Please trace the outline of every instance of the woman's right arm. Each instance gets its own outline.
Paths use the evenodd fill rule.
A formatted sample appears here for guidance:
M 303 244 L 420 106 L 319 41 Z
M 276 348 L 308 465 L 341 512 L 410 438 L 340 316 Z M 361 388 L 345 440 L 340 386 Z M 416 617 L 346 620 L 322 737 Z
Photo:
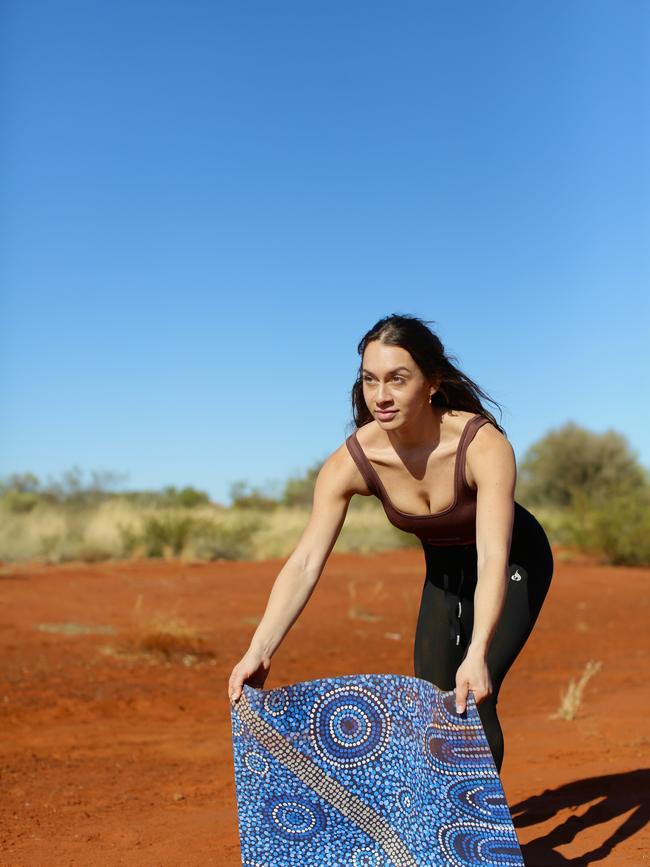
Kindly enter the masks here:
M 244 683 L 261 689 L 267 676 L 272 656 L 307 603 L 322 573 L 325 564 L 342 528 L 351 497 L 356 492 L 363 493 L 363 480 L 346 447 L 345 442 L 323 462 L 315 483 L 312 509 L 309 521 L 296 546 L 278 575 L 271 590 L 263 617 L 252 637 L 248 651 L 234 668 L 229 680 L 228 691 L 231 702 L 238 700 Z

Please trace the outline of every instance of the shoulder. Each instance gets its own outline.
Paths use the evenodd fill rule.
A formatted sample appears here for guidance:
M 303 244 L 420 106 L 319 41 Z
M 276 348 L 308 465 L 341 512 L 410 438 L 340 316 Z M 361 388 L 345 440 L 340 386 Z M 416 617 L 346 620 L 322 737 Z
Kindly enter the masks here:
M 489 419 L 476 430 L 467 448 L 466 458 L 467 468 L 467 480 L 472 487 L 478 487 L 483 483 L 501 479 L 514 482 L 516 471 L 515 453 L 509 440 Z
M 351 459 L 359 468 L 360 473 L 365 476 L 365 466 L 368 461 L 382 463 L 386 461 L 393 449 L 385 433 L 375 419 L 356 429 L 354 436 L 357 448 L 352 447 Z M 360 457 L 358 451 L 363 453 Z
M 441 425 L 444 430 L 444 435 L 450 443 L 454 441 L 459 441 L 462 435 L 469 432 L 472 438 L 476 437 L 478 432 L 489 424 L 495 431 L 497 430 L 488 420 L 479 427 L 480 421 L 484 417 L 479 415 L 475 412 L 451 408 L 446 408 L 441 415 Z M 471 426 L 476 426 L 477 430 L 471 431 Z
M 468 446 L 468 457 L 470 452 L 480 460 L 482 458 L 493 458 L 499 455 L 514 455 L 511 444 L 505 435 L 488 419 L 478 426 Z
M 377 434 L 379 431 L 379 426 L 376 420 L 373 419 L 355 430 L 356 439 L 365 450 L 366 446 L 371 448 L 377 444 Z
M 490 445 L 494 445 L 499 443 L 511 445 L 506 437 L 486 416 L 479 416 L 476 422 L 477 429 L 472 439 L 473 444 L 475 442 Z
M 515 472 L 515 455 L 511 444 L 505 435 L 491 422 L 487 420 L 478 427 L 468 445 L 466 452 L 467 474 L 468 482 L 473 486 L 478 486 L 483 479 L 494 476 L 509 476 Z
M 352 440 L 352 433 L 331 453 L 327 457 L 319 470 L 317 483 L 322 487 L 326 487 L 343 496 L 350 497 L 354 494 L 370 495 L 371 493 L 357 462 L 353 456 L 347 441 Z

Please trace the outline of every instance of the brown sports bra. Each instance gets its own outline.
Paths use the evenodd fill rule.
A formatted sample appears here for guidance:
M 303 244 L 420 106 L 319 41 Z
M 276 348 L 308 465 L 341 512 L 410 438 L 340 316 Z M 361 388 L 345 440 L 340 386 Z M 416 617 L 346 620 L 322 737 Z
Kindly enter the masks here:
M 370 491 L 380 499 L 390 522 L 401 530 L 415 534 L 423 543 L 440 546 L 475 543 L 476 535 L 476 508 L 477 492 L 468 485 L 465 473 L 465 459 L 467 447 L 482 424 L 488 423 L 489 419 L 481 415 L 475 415 L 466 424 L 461 435 L 455 458 L 454 475 L 454 498 L 451 506 L 439 512 L 425 515 L 414 515 L 401 511 L 393 505 L 377 472 L 358 442 L 356 431 L 346 439 L 346 444 Z

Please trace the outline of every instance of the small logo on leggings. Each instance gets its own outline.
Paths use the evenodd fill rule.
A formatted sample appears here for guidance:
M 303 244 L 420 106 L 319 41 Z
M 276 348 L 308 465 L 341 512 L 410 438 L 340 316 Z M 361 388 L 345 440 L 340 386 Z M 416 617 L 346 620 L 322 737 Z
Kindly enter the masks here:
M 511 573 L 510 577 L 512 581 L 518 582 L 527 577 L 527 571 L 523 567 L 514 563 L 510 565 Z

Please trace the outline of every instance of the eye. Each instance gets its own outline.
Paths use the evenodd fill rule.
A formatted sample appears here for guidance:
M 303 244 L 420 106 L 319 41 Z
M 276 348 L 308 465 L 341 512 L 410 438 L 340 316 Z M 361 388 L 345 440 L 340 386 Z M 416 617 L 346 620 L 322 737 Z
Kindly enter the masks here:
M 394 375 L 392 379 L 400 383 L 404 383 L 406 380 L 402 377 L 398 375 Z M 368 376 L 369 375 L 365 375 L 361 378 L 364 383 L 368 383 L 372 382 L 372 377 Z

